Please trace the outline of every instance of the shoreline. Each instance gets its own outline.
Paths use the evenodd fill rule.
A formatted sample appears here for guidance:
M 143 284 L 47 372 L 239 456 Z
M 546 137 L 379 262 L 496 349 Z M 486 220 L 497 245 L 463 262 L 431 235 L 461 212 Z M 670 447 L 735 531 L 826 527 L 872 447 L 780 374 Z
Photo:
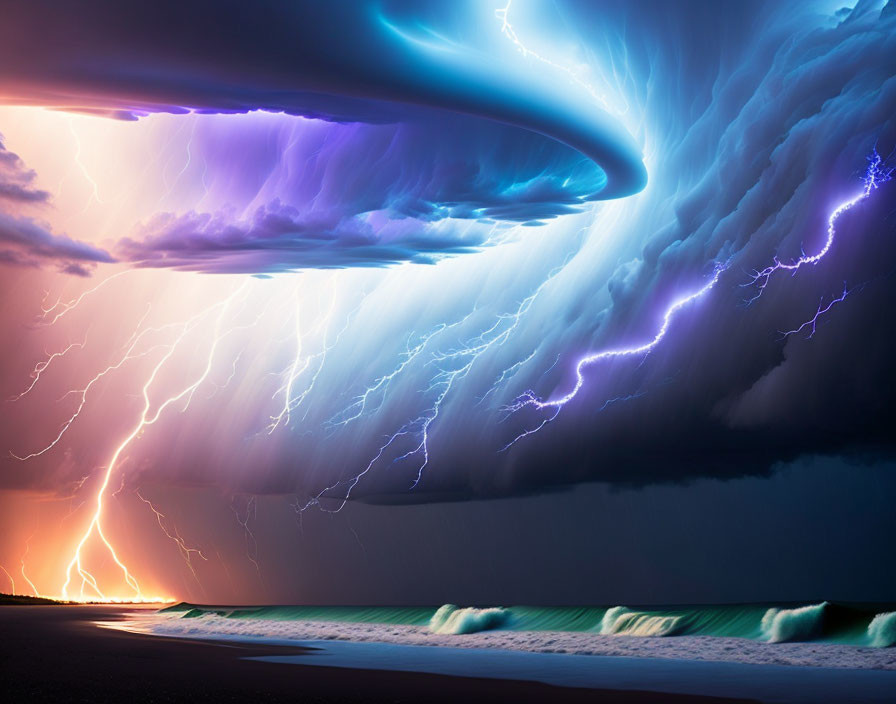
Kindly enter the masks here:
M 179 611 L 134 618 L 131 628 L 158 635 L 288 644 L 303 641 L 371 643 L 433 648 L 458 648 L 597 657 L 627 657 L 756 665 L 782 665 L 794 667 L 896 672 L 896 648 L 877 648 L 838 643 L 812 641 L 775 643 L 739 637 L 694 635 L 660 636 L 609 635 L 588 631 L 536 631 L 497 629 L 460 634 L 433 633 L 426 626 L 342 621 L 282 620 L 255 618 L 227 618 L 210 613 L 198 618 L 184 617 Z
M 526 702 L 604 702 L 674 704 L 736 704 L 751 701 L 740 697 L 697 696 L 629 689 L 560 687 L 532 681 L 458 676 L 353 667 L 330 667 L 313 664 L 312 649 L 298 645 L 283 646 L 155 636 L 99 627 L 97 621 L 120 621 L 152 607 L 90 606 L 69 605 L 9 606 L 0 609 L 0 679 L 10 701 L 46 702 L 63 701 L 120 702 L 230 702 L 256 700 L 262 695 L 266 701 L 347 702 L 455 702 L 463 699 Z M 300 664 L 285 665 L 256 659 L 260 657 L 301 657 Z

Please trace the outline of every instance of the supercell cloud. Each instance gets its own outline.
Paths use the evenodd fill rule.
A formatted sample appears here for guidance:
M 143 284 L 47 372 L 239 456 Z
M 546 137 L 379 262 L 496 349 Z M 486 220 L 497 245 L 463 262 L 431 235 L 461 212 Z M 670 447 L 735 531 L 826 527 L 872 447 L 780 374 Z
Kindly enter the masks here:
M 290 9 L 279 2 L 245 3 L 199 2 L 175 9 L 156 4 L 126 9 L 114 2 L 96 2 L 86 8 L 49 1 L 13 3 L 0 34 L 0 89 L 7 103 L 40 105 L 128 119 L 159 112 L 233 113 L 260 110 L 325 121 L 325 126 L 294 118 L 266 121 L 266 134 L 234 139 L 224 155 L 211 152 L 230 171 L 266 172 L 265 185 L 245 183 L 247 191 L 227 193 L 227 204 L 252 202 L 249 212 L 231 207 L 155 217 L 122 245 L 123 255 L 142 265 L 217 272 L 271 273 L 284 270 L 435 261 L 440 256 L 470 251 L 487 243 L 493 222 L 538 222 L 578 210 L 590 201 L 629 196 L 644 187 L 646 176 L 637 144 L 616 118 L 591 101 L 583 101 L 541 66 L 524 66 L 513 53 L 495 56 L 474 31 L 482 18 L 495 25 L 492 9 L 452 39 L 440 34 L 442 24 L 456 25 L 459 17 L 447 7 L 424 9 L 407 2 L 360 5 L 354 2 L 308 3 Z M 432 222 L 453 221 L 433 234 Z M 207 130 L 203 123 L 196 130 L 200 142 Z M 45 37 L 39 49 L 28 37 Z M 262 150 L 248 140 L 267 139 Z M 219 201 L 213 188 L 206 202 Z M 462 9 L 477 12 L 474 2 Z
M 54 235 L 11 208 L 47 202 L 51 187 L 4 150 L 0 239 L 12 258 L 82 264 L 118 259 L 136 269 L 108 286 L 129 303 L 114 315 L 122 344 L 145 311 L 157 325 L 155 296 L 176 298 L 169 312 L 198 299 L 198 273 L 255 275 L 232 307 L 237 333 L 226 339 L 214 388 L 192 397 L 189 411 L 153 428 L 129 465 L 135 477 L 255 493 L 294 494 L 301 506 L 352 498 L 378 502 L 433 501 L 543 492 L 585 480 L 634 485 L 769 473 L 779 463 L 817 452 L 860 460 L 894 455 L 887 390 L 893 387 L 893 270 L 896 248 L 892 182 L 840 218 L 830 256 L 795 276 L 778 276 L 752 304 L 751 271 L 819 248 L 832 209 L 861 191 L 867 156 L 875 150 L 891 165 L 896 136 L 896 5 L 864 0 L 851 7 L 831 3 L 571 3 L 556 7 L 514 5 L 510 32 L 487 3 L 313 3 L 282 18 L 270 3 L 192 3 L 176 11 L 150 4 L 124 11 L 118 3 L 12 3 L 0 31 L 0 91 L 6 101 L 136 120 L 122 124 L 153 147 L 141 160 L 107 158 L 144 198 L 116 207 L 114 228 L 96 216 L 103 236 L 76 231 L 89 245 Z M 586 387 L 554 421 L 502 453 L 508 441 L 545 420 L 536 408 L 508 414 L 507 405 L 528 389 L 546 400 L 568 392 L 583 354 L 653 338 L 671 299 L 702 285 L 718 262 L 727 265 L 712 293 L 678 314 L 667 338 L 647 356 L 589 367 Z M 77 479 L 105 462 L 109 448 L 73 431 L 60 448 L 68 462 L 39 464 L 15 481 L 39 487 Z M 779 332 L 795 329 L 845 289 L 850 295 L 830 308 L 812 339 Z M 128 276 L 164 276 L 165 285 L 124 288 Z M 42 437 L 31 426 L 8 444 Z M 121 399 L 140 390 L 121 382 Z

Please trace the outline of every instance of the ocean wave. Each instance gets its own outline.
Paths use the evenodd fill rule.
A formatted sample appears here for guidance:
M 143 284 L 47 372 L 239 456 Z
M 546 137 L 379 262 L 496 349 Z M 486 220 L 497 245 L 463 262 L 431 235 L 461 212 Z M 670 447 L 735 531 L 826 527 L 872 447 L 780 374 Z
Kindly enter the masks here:
M 602 619 L 600 631 L 603 635 L 663 636 L 673 635 L 681 623 L 682 617 L 677 615 L 665 615 L 647 612 L 632 611 L 622 606 L 617 606 L 608 610 Z
M 764 638 L 773 643 L 811 640 L 821 634 L 825 609 L 828 605 L 828 602 L 792 609 L 769 608 L 762 619 L 761 628 Z
M 197 618 L 182 618 L 180 613 L 151 613 L 141 612 L 124 621 L 109 622 L 108 626 L 161 636 L 276 643 L 288 642 L 310 644 L 314 642 L 335 640 L 442 647 L 479 648 L 562 654 L 662 658 L 821 667 L 836 667 L 896 670 L 896 648 L 857 647 L 843 642 L 830 642 L 821 647 L 815 643 L 771 643 L 757 638 L 688 636 L 661 638 L 622 638 L 593 631 L 520 631 L 515 620 L 512 626 L 463 634 L 434 633 L 425 625 L 410 625 L 337 621 L 285 620 L 245 617 L 226 617 L 210 611 Z M 866 632 L 869 618 L 862 629 L 863 644 L 868 646 Z
M 868 647 L 887 647 L 896 645 L 896 611 L 892 604 L 862 605 L 823 602 L 815 605 L 778 605 L 744 604 L 644 608 L 583 606 L 522 606 L 479 608 L 448 604 L 441 606 L 240 606 L 181 604 L 161 610 L 164 615 L 196 625 L 207 618 L 219 627 L 234 621 L 233 629 L 274 628 L 287 633 L 289 622 L 304 623 L 407 626 L 419 628 L 429 634 L 456 635 L 495 630 L 525 632 L 575 632 L 616 636 L 684 637 L 689 636 L 736 638 L 779 643 L 789 641 L 810 641 Z
M 480 609 L 472 607 L 460 608 L 452 604 L 445 604 L 439 608 L 430 620 L 429 627 L 431 632 L 439 634 L 450 634 L 454 635 L 467 634 L 498 628 L 508 624 L 511 619 L 511 611 L 498 607 Z
M 871 645 L 875 647 L 890 647 L 896 644 L 896 612 L 876 614 L 869 625 L 867 633 L 870 640 Z

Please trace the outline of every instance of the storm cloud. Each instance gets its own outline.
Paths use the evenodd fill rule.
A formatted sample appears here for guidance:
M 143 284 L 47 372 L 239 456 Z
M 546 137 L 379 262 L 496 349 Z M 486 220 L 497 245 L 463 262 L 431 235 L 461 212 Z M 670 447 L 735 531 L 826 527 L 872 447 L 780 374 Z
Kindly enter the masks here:
M 126 9 L 111 1 L 75 8 L 61 1 L 12 3 L 0 35 L 0 93 L 6 103 L 49 107 L 132 119 L 153 112 L 234 113 L 262 110 L 329 122 L 328 140 L 312 158 L 319 166 L 284 203 L 303 211 L 296 226 L 270 240 L 244 218 L 228 222 L 225 209 L 178 218 L 174 231 L 187 235 L 195 250 L 175 245 L 170 232 L 147 231 L 148 242 L 126 241 L 125 251 L 142 265 L 217 271 L 278 271 L 290 268 L 336 267 L 429 259 L 444 237 L 420 237 L 420 252 L 407 251 L 412 239 L 398 246 L 354 248 L 360 223 L 371 211 L 384 212 L 387 218 L 417 218 L 423 224 L 447 218 L 539 221 L 573 211 L 587 202 L 627 196 L 642 189 L 647 178 L 635 140 L 609 112 L 592 103 L 584 104 L 551 73 L 531 66 L 524 71 L 512 51 L 502 58 L 486 53 L 471 26 L 464 47 L 428 31 L 428 24 L 457 21 L 449 8 L 430 7 L 423 18 L 416 3 L 394 2 L 360 8 L 354 2 L 306 3 L 289 9 L 274 1 L 254 5 L 251 13 L 239 2 L 197 2 L 176 9 L 158 4 Z M 341 185 L 349 194 L 327 203 L 327 218 L 309 211 L 309 190 L 335 191 Z M 306 235 L 337 241 L 337 247 L 309 248 Z M 468 249 L 450 236 L 443 255 Z M 242 168 L 255 168 L 253 154 L 244 154 Z M 368 190 L 358 203 L 356 187 L 363 182 Z M 272 201 L 262 204 L 268 212 L 280 207 Z M 188 232 L 188 221 L 205 225 Z M 260 257 L 259 249 L 281 253 Z M 39 48 L 30 38 L 43 37 Z
M 377 28 L 363 54 L 324 52 L 318 44 L 277 42 L 264 11 L 253 16 L 254 32 L 218 31 L 212 40 L 188 31 L 206 20 L 202 12 L 173 27 L 163 63 L 147 30 L 170 17 L 91 17 L 84 30 L 111 59 L 97 66 L 75 61 L 63 71 L 55 57 L 33 57 L 34 65 L 1 63 L 0 83 L 19 101 L 94 109 L 179 112 L 194 125 L 187 176 L 202 194 L 188 209 L 162 209 L 123 238 L 114 253 L 138 267 L 268 275 L 315 269 L 364 269 L 402 263 L 436 263 L 424 273 L 401 266 L 372 283 L 350 270 L 357 299 L 347 294 L 315 353 L 296 343 L 314 362 L 298 389 L 286 379 L 295 351 L 271 352 L 284 338 L 292 346 L 292 317 L 273 315 L 273 330 L 250 335 L 243 361 L 257 352 L 252 378 L 192 401 L 195 414 L 153 429 L 166 460 L 134 471 L 163 481 L 219 485 L 234 491 L 342 499 L 350 485 L 353 499 L 384 503 L 442 501 L 550 492 L 583 481 L 627 486 L 768 474 L 795 457 L 823 454 L 870 462 L 894 456 L 889 390 L 892 386 L 894 235 L 893 182 L 883 183 L 868 199 L 838 218 L 830 255 L 794 275 L 777 275 L 756 301 L 751 271 L 820 249 L 832 210 L 861 191 L 868 158 L 875 150 L 890 164 L 896 142 L 896 11 L 893 4 L 864 0 L 842 11 L 791 3 L 592 3 L 564 5 L 558 20 L 606 74 L 608 111 L 597 107 L 568 75 L 526 93 L 517 73 L 503 83 L 477 59 L 469 66 L 433 37 L 465 35 L 445 16 L 443 32 L 415 32 L 376 13 L 350 19 L 352 41 L 362 20 Z M 642 343 L 655 337 L 671 300 L 702 285 L 719 262 L 727 267 L 711 294 L 676 313 L 667 337 L 650 354 L 591 366 L 583 390 L 552 422 L 534 408 L 510 414 L 507 407 L 526 390 L 548 400 L 571 389 L 576 361 L 588 352 Z M 291 387 L 304 407 L 274 433 L 267 433 L 272 399 Z M 815 334 L 788 334 L 842 293 L 851 293 L 823 316 Z M 246 307 L 254 311 L 280 304 L 280 275 Z M 84 440 L 75 455 L 82 464 L 102 464 L 100 452 Z M 314 9 L 320 33 L 332 37 L 336 14 Z M 342 423 L 370 387 L 378 393 L 355 421 Z M 419 76 L 400 66 L 412 44 L 419 49 Z M 547 68 L 507 44 L 521 67 Z M 120 44 L 103 39 L 107 21 L 114 23 Z M 301 295 L 323 295 L 326 285 L 310 282 Z M 241 16 L 227 3 L 224 30 Z M 277 109 L 288 114 L 207 115 Z M 444 49 L 447 59 L 432 58 L 428 41 Z M 310 308 L 326 311 L 328 302 L 313 298 Z M 510 439 L 541 427 L 505 451 Z M 15 84 L 12 64 L 28 81 Z
M 421 501 L 536 492 L 581 481 L 606 481 L 626 486 L 767 474 L 782 464 L 807 455 L 841 456 L 857 462 L 877 462 L 895 455 L 888 392 L 896 382 L 888 360 L 896 335 L 891 318 L 895 252 L 894 182 L 883 183 L 864 203 L 836 219 L 836 242 L 826 259 L 795 274 L 776 277 L 756 301 L 750 273 L 779 258 L 786 262 L 822 247 L 831 211 L 861 192 L 869 158 L 875 150 L 891 161 L 896 141 L 896 79 L 892 57 L 896 48 L 896 13 L 892 4 L 865 2 L 826 18 L 804 9 L 763 6 L 742 20 L 755 39 L 739 34 L 729 44 L 715 42 L 712 30 L 729 24 L 715 12 L 702 15 L 708 39 L 693 43 L 695 11 L 685 27 L 673 21 L 680 8 L 660 9 L 626 45 L 630 70 L 643 76 L 663 65 L 720 65 L 718 73 L 705 72 L 682 94 L 673 74 L 655 82 L 645 107 L 694 117 L 658 124 L 651 135 L 663 156 L 652 174 L 651 207 L 639 211 L 633 204 L 629 221 L 606 221 L 597 209 L 591 227 L 597 237 L 606 222 L 644 244 L 610 274 L 603 292 L 575 268 L 575 257 L 556 278 L 579 290 L 557 307 L 545 300 L 515 335 L 515 354 L 496 352 L 497 359 L 471 371 L 431 432 L 430 460 L 420 484 L 407 491 L 419 463 L 401 458 L 377 475 L 365 475 L 356 495 L 378 501 Z M 599 363 L 587 370 L 585 390 L 551 423 L 504 452 L 499 450 L 520 432 L 537 427 L 551 412 L 526 409 L 507 418 L 506 404 L 528 387 L 547 400 L 571 389 L 575 362 L 585 352 L 641 344 L 654 336 L 672 299 L 703 284 L 714 261 L 728 265 L 713 293 L 676 315 L 668 338 L 647 356 Z M 818 332 L 787 335 L 842 293 L 846 285 L 851 294 L 819 319 Z M 481 407 L 459 399 L 481 398 L 495 380 L 508 378 L 513 380 L 490 397 L 494 421 L 484 422 Z M 626 27 L 635 11 L 619 6 L 602 14 Z M 533 360 L 519 351 L 536 350 Z

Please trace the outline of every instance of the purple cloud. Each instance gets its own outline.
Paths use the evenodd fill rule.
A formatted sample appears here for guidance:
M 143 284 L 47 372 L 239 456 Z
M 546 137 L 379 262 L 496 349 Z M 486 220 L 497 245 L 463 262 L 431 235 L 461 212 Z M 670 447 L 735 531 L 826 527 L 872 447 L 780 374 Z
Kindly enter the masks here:
M 54 234 L 45 226 L 28 217 L 16 217 L 0 212 L 0 262 L 12 265 L 38 267 L 55 263 L 62 272 L 83 276 L 89 275 L 91 266 L 97 263 L 110 263 L 116 261 L 109 253 L 90 244 L 71 239 L 67 236 Z
M 36 173 L 32 170 L 27 168 L 21 158 L 6 148 L 0 135 L 0 202 L 4 201 L 21 204 L 42 203 L 49 199 L 49 193 L 34 187 Z

